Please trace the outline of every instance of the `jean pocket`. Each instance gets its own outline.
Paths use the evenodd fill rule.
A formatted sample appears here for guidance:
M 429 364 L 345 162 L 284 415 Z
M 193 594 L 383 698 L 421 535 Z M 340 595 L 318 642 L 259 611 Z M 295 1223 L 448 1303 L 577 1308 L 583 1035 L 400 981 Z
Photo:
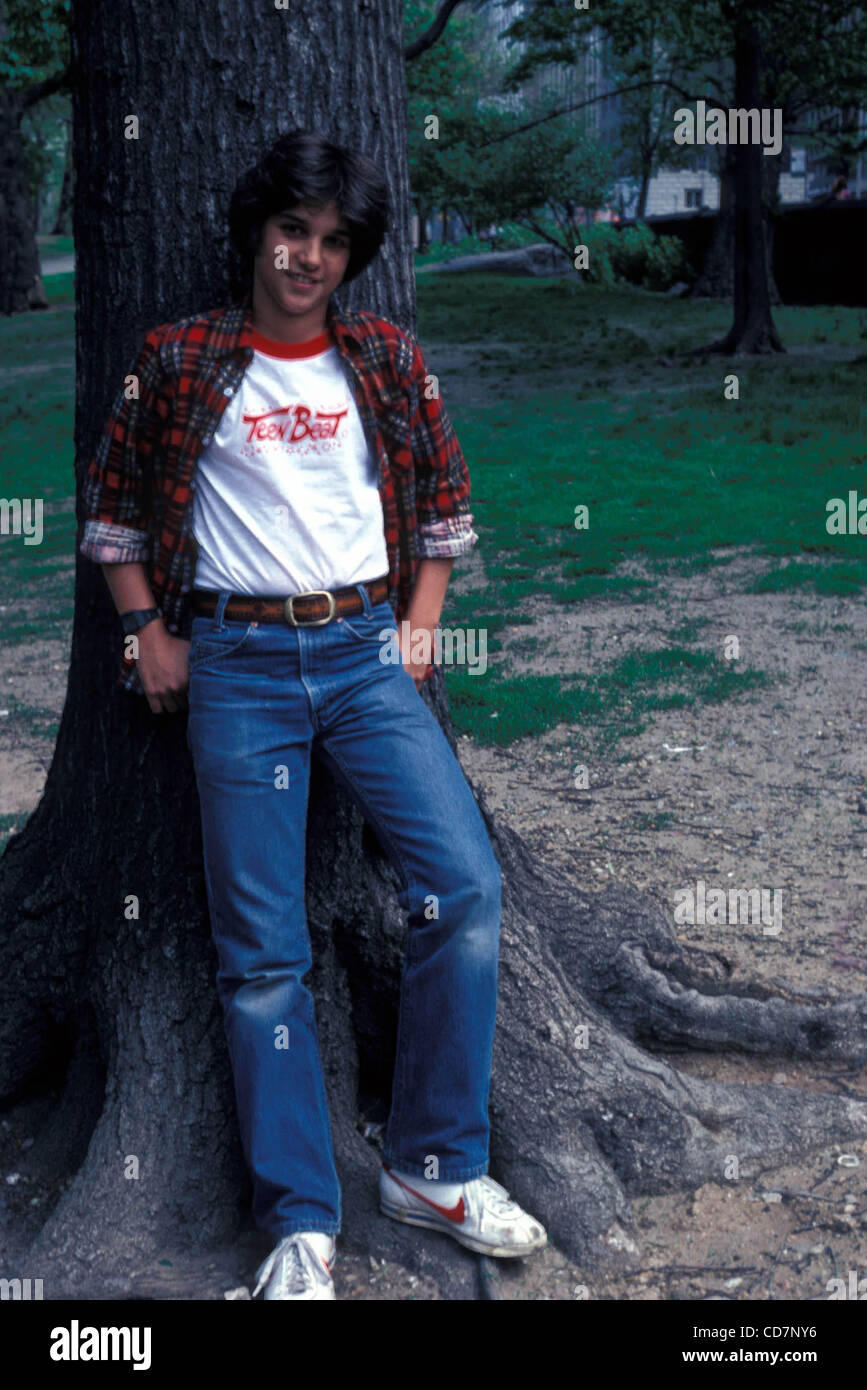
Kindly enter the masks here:
M 202 632 L 193 632 L 188 657 L 189 671 L 193 671 L 205 664 L 210 665 L 223 660 L 244 648 L 259 624 L 251 622 L 244 631 L 239 633 L 240 624 L 230 624 L 223 628 L 209 628 Z
M 337 626 L 358 642 L 382 644 L 386 639 L 380 635 L 386 630 L 390 634 L 398 629 L 391 606 L 385 601 L 373 607 L 369 615 L 362 612 L 348 618 L 342 617 Z

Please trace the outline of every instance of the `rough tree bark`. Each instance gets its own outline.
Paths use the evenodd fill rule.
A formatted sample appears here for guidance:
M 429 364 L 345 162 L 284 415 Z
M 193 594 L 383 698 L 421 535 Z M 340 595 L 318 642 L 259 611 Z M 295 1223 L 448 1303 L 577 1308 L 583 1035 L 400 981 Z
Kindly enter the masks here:
M 57 1097 L 18 1166 L 50 1183 L 58 1199 L 46 1219 L 33 1213 L 21 1269 L 43 1278 L 45 1298 L 166 1295 L 155 1273 L 158 1260 L 172 1259 L 171 1297 L 201 1297 L 201 1252 L 228 1248 L 250 1232 L 247 1188 L 206 912 L 195 783 L 181 715 L 153 717 L 144 701 L 113 690 L 120 632 L 99 568 L 77 555 L 75 622 L 67 699 L 43 799 L 0 862 L 0 1090 L 9 1120 L 39 1094 Z M 731 989 L 719 958 L 680 949 L 663 906 L 616 887 L 597 898 L 535 860 L 517 834 L 494 820 L 478 797 L 504 877 L 501 991 L 491 1096 L 491 1172 L 548 1225 L 551 1239 L 589 1269 L 623 1258 L 632 1195 L 722 1179 L 726 1155 L 737 1154 L 742 1176 L 829 1140 L 867 1133 L 867 1105 L 837 1096 L 702 1082 L 674 1070 L 654 1049 L 686 1046 L 846 1061 L 865 1058 L 867 998 L 821 1003 L 762 988 Z M 223 208 L 235 176 L 278 131 L 302 121 L 363 146 L 388 166 L 398 216 L 381 262 L 354 296 L 411 327 L 414 307 L 409 245 L 399 1 L 322 0 L 251 19 L 245 0 L 182 1 L 171 13 L 155 0 L 118 10 L 110 0 L 89 0 L 73 8 L 73 39 L 84 83 L 75 92 L 77 284 L 77 484 L 136 341 L 148 326 L 221 302 Z M 314 991 L 344 1206 L 343 1248 L 376 1253 L 436 1279 L 447 1298 L 473 1296 L 476 1260 L 445 1237 L 415 1233 L 378 1215 L 377 1138 L 389 1101 L 404 928 L 391 868 L 359 814 L 316 764 L 311 788 L 307 876 Z M 440 674 L 426 696 L 454 746 Z M 129 114 L 141 120 L 138 142 L 123 138 Z M 227 1278 L 250 1280 L 253 1257 Z M 129 894 L 139 899 L 138 917 L 126 915 Z

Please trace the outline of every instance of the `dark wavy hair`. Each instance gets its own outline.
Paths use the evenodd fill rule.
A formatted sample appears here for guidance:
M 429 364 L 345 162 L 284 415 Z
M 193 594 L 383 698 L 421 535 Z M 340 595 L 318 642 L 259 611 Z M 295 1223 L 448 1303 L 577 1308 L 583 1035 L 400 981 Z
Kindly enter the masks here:
M 232 194 L 229 210 L 229 274 L 233 296 L 240 300 L 253 284 L 253 261 L 259 250 L 264 222 L 296 203 L 318 208 L 335 201 L 350 230 L 350 254 L 343 284 L 358 276 L 378 253 L 388 226 L 388 194 L 386 182 L 379 168 L 365 155 L 339 146 L 310 131 L 297 128 L 280 136 L 257 164 L 241 175 Z

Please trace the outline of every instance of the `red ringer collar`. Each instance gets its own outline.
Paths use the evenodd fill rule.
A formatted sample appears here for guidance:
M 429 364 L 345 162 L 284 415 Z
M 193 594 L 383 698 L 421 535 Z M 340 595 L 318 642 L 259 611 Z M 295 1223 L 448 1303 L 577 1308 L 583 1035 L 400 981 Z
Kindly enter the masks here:
M 319 355 L 334 345 L 331 332 L 327 329 L 315 337 L 302 343 L 287 343 L 270 339 L 252 328 L 251 333 L 251 344 L 254 350 L 269 356 L 285 359 L 296 359 L 307 358 Z

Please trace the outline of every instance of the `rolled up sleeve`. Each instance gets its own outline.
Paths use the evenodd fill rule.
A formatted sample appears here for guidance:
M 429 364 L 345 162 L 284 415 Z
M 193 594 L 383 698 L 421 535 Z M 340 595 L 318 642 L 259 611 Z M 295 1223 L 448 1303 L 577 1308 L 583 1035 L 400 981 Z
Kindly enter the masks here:
M 79 552 L 100 563 L 148 562 L 152 556 L 151 509 L 153 454 L 169 411 L 165 379 L 160 360 L 157 329 L 148 334 L 115 397 L 103 434 L 85 475 L 82 492 L 85 519 Z M 138 396 L 127 396 L 126 379 L 131 376 L 137 379 Z
M 439 396 L 432 388 L 433 384 L 420 346 L 412 340 L 412 361 L 410 381 L 410 434 L 416 484 L 417 550 L 419 558 L 445 558 L 466 553 L 476 545 L 479 538 L 472 525 L 474 519 L 470 507 L 470 481 L 468 468 L 451 421 Z

